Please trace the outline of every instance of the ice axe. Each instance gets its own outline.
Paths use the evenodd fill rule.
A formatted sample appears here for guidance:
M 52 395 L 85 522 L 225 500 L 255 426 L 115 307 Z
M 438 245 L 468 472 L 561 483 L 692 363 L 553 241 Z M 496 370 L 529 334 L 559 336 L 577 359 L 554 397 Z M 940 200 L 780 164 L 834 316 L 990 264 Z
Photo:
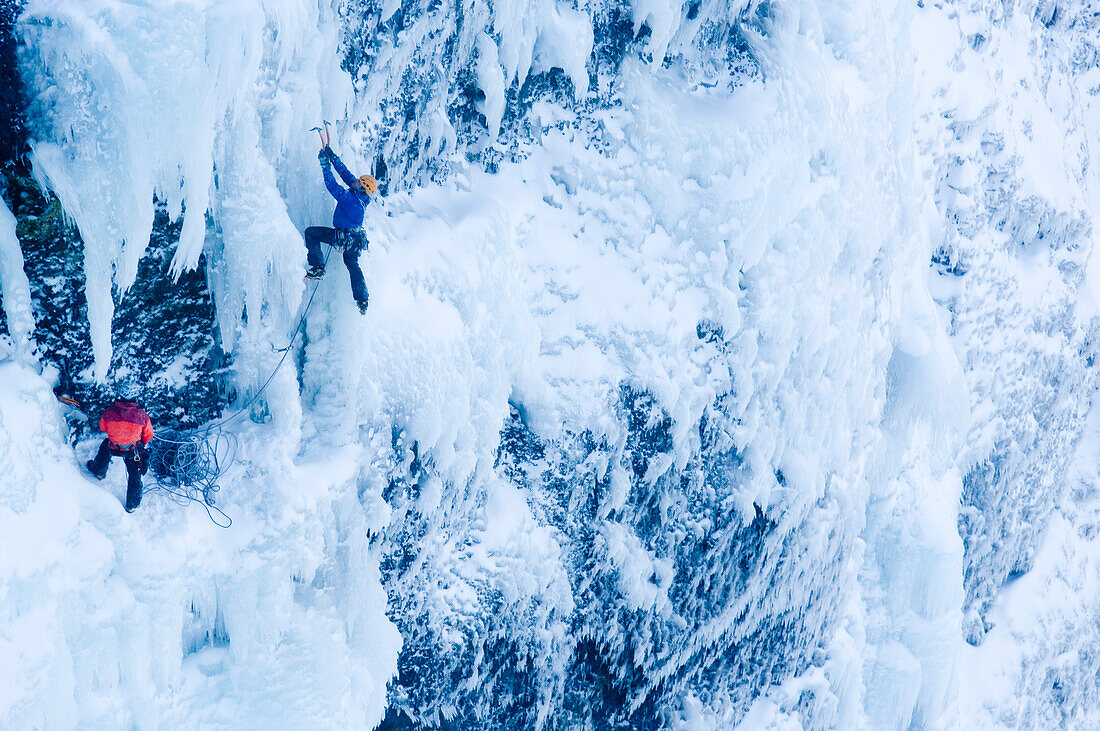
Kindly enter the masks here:
M 330 132 L 329 127 L 332 123 L 327 120 L 323 120 L 323 132 L 321 126 L 316 126 L 310 129 L 310 131 L 316 131 L 319 136 L 322 148 L 327 148 L 330 144 Z
M 82 404 L 76 400 L 63 394 L 55 394 L 58 401 L 68 407 L 70 411 L 75 413 L 85 420 L 90 422 L 91 420 L 89 416 L 84 412 Z

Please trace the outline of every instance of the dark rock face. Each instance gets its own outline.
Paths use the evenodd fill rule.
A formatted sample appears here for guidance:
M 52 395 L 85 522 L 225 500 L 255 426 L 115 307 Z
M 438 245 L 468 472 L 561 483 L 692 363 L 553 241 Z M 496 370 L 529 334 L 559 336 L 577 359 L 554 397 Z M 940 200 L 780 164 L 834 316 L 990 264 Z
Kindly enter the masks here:
M 157 425 L 188 428 L 217 416 L 225 402 L 217 378 L 228 361 L 217 345 L 213 307 L 203 268 L 185 273 L 175 282 L 167 271 L 181 225 L 170 223 L 164 210 L 159 211 L 150 245 L 141 263 L 136 283 L 118 302 L 112 324 L 113 355 L 110 370 L 111 375 L 132 377 L 142 385 L 142 403 Z M 9 171 L 8 200 L 18 222 L 17 229 L 31 290 L 36 323 L 35 338 L 42 360 L 58 369 L 59 392 L 78 400 L 93 418 L 114 398 L 114 386 L 97 384 L 91 378 L 92 355 L 84 286 L 83 251 L 78 232 L 65 221 L 59 201 L 45 196 L 19 167 Z
M 14 24 L 24 0 L 0 0 L 0 193 L 17 219 L 17 229 L 31 290 L 36 324 L 35 338 L 41 359 L 58 369 L 59 391 L 81 402 L 93 418 L 113 397 L 113 387 L 96 384 L 90 378 L 92 358 L 84 285 L 83 248 L 78 232 L 66 222 L 57 198 L 43 194 L 31 176 L 27 160 L 26 103 L 17 62 Z M 173 281 L 167 270 L 181 227 L 169 222 L 167 214 L 160 209 L 147 253 L 141 262 L 136 283 L 119 301 L 112 324 L 113 355 L 110 373 L 128 374 L 143 385 L 143 403 L 157 424 L 185 428 L 217 416 L 225 402 L 217 377 L 228 361 L 217 345 L 213 307 L 202 266 Z M 0 333 L 7 326 L 0 317 Z
M 22 118 L 22 113 L 25 106 L 22 86 L 16 63 L 16 44 L 13 29 L 15 20 L 22 6 L 23 0 L 0 0 L 0 167 L 6 168 L 23 152 L 25 145 L 25 131 Z
M 23 112 L 25 105 L 22 86 L 16 59 L 16 43 L 14 33 L 14 23 L 22 4 L 22 0 L 0 0 L 0 196 L 11 206 L 11 200 L 8 188 L 8 177 L 23 169 L 20 165 L 20 157 L 24 154 L 26 143 L 26 134 L 23 122 Z M 0 315 L 0 337 L 8 334 L 6 318 Z M 2 292 L 0 292 L 0 313 L 3 308 Z

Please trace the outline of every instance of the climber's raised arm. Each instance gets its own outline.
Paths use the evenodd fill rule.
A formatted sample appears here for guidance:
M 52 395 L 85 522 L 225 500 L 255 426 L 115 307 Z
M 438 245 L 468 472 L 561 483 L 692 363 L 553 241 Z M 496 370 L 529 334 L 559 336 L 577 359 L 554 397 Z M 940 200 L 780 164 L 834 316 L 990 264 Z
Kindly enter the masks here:
M 357 178 L 353 175 L 339 157 L 330 147 L 324 148 L 332 164 L 335 168 L 340 177 L 347 186 L 353 188 L 358 184 Z
M 331 195 L 339 202 L 347 191 L 336 181 L 332 173 L 331 166 L 331 158 L 328 153 L 329 148 L 323 148 L 318 155 L 318 159 L 321 164 L 323 177 L 326 188 Z

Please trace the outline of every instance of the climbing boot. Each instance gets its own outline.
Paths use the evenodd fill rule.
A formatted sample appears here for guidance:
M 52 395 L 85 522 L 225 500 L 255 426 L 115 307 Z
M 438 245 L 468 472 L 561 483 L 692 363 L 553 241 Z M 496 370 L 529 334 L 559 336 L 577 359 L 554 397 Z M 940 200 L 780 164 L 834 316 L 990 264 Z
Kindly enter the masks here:
M 322 279 L 325 273 L 325 266 L 312 266 L 307 271 L 305 275 L 305 279 L 310 280 L 318 280 Z
M 86 462 L 86 467 L 89 473 L 91 474 L 99 480 L 104 480 L 107 474 L 101 474 L 97 473 L 94 469 L 94 462 L 90 460 Z
M 360 314 L 365 315 L 368 309 L 368 300 L 357 300 L 356 303 L 360 312 Z

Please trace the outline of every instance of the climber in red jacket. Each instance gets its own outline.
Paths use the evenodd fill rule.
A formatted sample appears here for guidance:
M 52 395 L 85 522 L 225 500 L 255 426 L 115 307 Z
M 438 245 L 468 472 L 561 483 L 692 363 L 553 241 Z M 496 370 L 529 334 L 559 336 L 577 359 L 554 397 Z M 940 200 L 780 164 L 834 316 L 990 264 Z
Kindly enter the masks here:
M 148 414 L 135 402 L 140 390 L 135 384 L 125 384 L 120 388 L 119 399 L 104 411 L 99 423 L 99 429 L 107 433 L 94 459 L 87 462 L 87 468 L 98 479 L 104 479 L 112 456 L 124 457 L 128 475 L 125 511 L 132 513 L 139 505 L 142 495 L 141 476 L 147 471 L 147 457 L 145 449 L 154 434 L 152 424 Z

